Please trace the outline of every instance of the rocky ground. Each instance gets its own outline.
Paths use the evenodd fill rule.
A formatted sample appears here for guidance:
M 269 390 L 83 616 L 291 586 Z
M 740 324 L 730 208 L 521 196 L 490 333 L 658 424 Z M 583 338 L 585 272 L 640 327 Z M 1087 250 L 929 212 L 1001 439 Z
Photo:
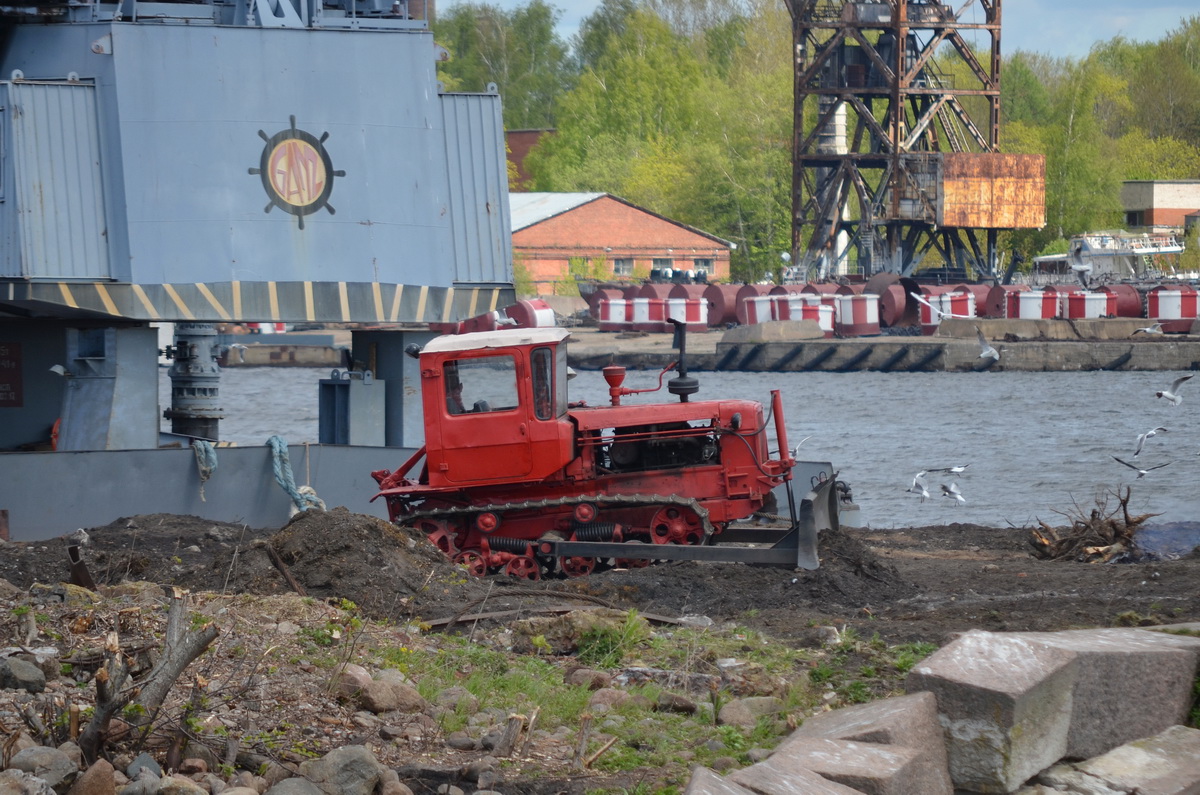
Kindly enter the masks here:
M 435 791 L 440 771 L 460 770 L 485 754 L 477 738 L 505 722 L 501 711 L 471 723 L 476 741 L 462 740 L 456 748 L 438 733 L 438 711 L 461 709 L 455 696 L 428 705 L 419 721 L 340 700 L 328 669 L 312 656 L 313 641 L 329 642 L 332 654 L 353 661 L 351 642 L 365 647 L 420 650 L 450 632 L 497 647 L 518 621 L 581 607 L 639 611 L 669 626 L 675 621 L 737 625 L 796 647 L 816 648 L 847 628 L 885 644 L 942 643 L 964 629 L 1038 630 L 1200 621 L 1200 555 L 1123 565 L 1039 560 L 1031 555 L 1030 529 L 951 525 L 888 531 L 846 530 L 822 540 L 820 569 L 810 572 L 691 562 L 609 571 L 580 579 L 531 582 L 467 577 L 427 543 L 372 517 L 341 509 L 299 515 L 283 528 L 254 529 L 177 515 L 134 516 L 50 542 L 0 543 L 0 604 L 0 649 L 51 647 L 72 673 L 47 685 L 59 706 L 95 698 L 88 682 L 107 632 L 119 630 L 124 648 L 154 649 L 162 627 L 163 584 L 191 590 L 192 610 L 222 628 L 214 649 L 182 677 L 176 702 L 185 701 L 196 669 L 210 693 L 236 687 L 239 695 L 209 717 L 242 736 L 241 752 L 289 764 L 346 745 L 365 744 L 383 765 L 410 773 L 401 777 L 413 792 Z M 610 776 L 571 768 L 575 736 L 542 734 L 506 764 L 507 792 L 645 791 L 646 774 Z M 0 743 L 15 737 L 35 699 L 0 689 Z M 71 578 L 68 548 L 73 543 L 104 600 L 94 605 L 56 584 Z M 352 614 L 370 621 L 370 637 L 357 638 Z M 210 754 L 210 770 L 222 762 L 219 748 Z

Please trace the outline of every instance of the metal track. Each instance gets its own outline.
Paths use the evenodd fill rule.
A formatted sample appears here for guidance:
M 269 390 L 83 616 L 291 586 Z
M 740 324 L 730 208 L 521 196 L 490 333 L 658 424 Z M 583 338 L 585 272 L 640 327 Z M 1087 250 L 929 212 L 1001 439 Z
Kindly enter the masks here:
M 475 506 L 437 509 L 416 512 L 406 515 L 399 523 L 405 525 L 420 519 L 467 515 L 490 511 L 503 517 L 506 512 L 531 510 L 559 506 L 593 503 L 598 506 L 613 505 L 620 507 L 633 507 L 641 505 L 677 505 L 691 508 L 700 518 L 704 532 L 704 543 L 708 542 L 715 530 L 709 518 L 709 512 L 701 506 L 698 500 L 670 495 L 582 495 L 578 496 L 509 503 L 504 503 Z
M 730 542 L 769 544 L 768 548 L 710 545 L 713 529 L 706 510 L 696 500 L 669 495 L 619 495 L 600 498 L 584 496 L 470 507 L 439 509 L 415 513 L 405 518 L 402 524 L 418 519 L 472 514 L 482 511 L 522 510 L 588 502 L 625 506 L 675 504 L 692 508 L 702 520 L 705 531 L 703 542 L 695 545 L 663 544 L 636 542 L 553 541 L 553 557 L 583 557 L 661 560 L 697 560 L 719 562 L 733 562 L 813 570 L 818 568 L 817 544 L 819 532 L 838 529 L 835 498 L 832 493 L 837 474 L 818 484 L 800 501 L 796 522 L 787 528 L 738 528 L 730 534 Z

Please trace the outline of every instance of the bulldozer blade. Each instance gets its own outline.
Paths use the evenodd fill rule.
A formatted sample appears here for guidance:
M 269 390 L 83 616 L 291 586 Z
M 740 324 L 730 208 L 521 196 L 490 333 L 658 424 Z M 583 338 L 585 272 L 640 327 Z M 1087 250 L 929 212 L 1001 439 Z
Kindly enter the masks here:
M 796 543 L 796 567 L 808 570 L 816 570 L 820 565 L 818 552 L 819 534 L 823 532 L 835 532 L 839 529 L 837 508 L 836 475 L 819 484 L 802 499 L 797 515 L 797 520 L 794 531 L 779 544 Z

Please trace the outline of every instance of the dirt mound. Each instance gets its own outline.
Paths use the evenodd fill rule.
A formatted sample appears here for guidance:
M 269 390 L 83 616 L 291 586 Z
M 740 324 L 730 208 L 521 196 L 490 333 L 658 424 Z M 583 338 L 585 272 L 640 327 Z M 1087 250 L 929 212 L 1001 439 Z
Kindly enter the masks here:
M 307 596 L 326 599 L 336 598 L 353 601 L 367 614 L 378 619 L 417 615 L 424 609 L 441 614 L 440 603 L 444 601 L 451 607 L 478 597 L 483 583 L 471 580 L 421 535 L 412 534 L 376 517 L 337 507 L 326 512 L 310 511 L 299 513 L 279 531 L 246 547 L 223 550 L 206 570 L 181 579 L 183 584 L 198 590 L 219 590 L 266 595 L 292 591 L 294 582 Z
M 807 608 L 817 604 L 855 609 L 882 604 L 913 595 L 919 589 L 902 578 L 894 566 L 882 560 L 857 539 L 844 533 L 824 534 L 819 544 L 820 569 L 807 571 L 729 563 L 682 562 L 627 570 L 613 570 L 579 580 L 568 581 L 570 586 L 624 605 L 637 606 L 643 611 L 679 615 L 697 614 L 717 618 L 733 618 L 758 614 L 765 609 Z
M 125 518 L 89 531 L 79 550 L 97 585 L 112 585 L 125 580 L 143 580 L 203 591 L 273 595 L 299 590 L 314 598 L 351 600 L 373 618 L 438 620 L 470 612 L 540 607 L 557 598 L 598 601 L 617 607 L 673 616 L 695 614 L 719 620 L 749 616 L 766 609 L 794 609 L 819 605 L 854 610 L 906 598 L 919 590 L 861 542 L 847 533 L 825 534 L 820 543 L 821 569 L 809 572 L 732 563 L 677 562 L 636 569 L 615 569 L 578 579 L 531 582 L 496 576 L 481 580 L 469 576 L 420 535 L 396 527 L 386 521 L 339 507 L 326 512 L 304 511 L 279 530 L 255 529 L 188 516 L 148 515 Z M 7 544 L 0 567 L 0 577 L 24 589 L 34 582 L 54 583 L 71 577 L 65 549 L 72 540 L 66 537 L 49 541 Z

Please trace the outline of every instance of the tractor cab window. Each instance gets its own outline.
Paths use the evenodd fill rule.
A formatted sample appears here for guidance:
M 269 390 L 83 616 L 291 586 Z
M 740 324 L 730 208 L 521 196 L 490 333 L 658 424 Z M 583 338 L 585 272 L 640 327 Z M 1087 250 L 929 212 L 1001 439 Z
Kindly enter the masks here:
M 566 382 L 571 372 L 566 363 L 566 348 L 561 346 L 556 349 L 542 347 L 534 349 L 531 356 L 531 366 L 535 417 L 540 420 L 547 420 L 563 416 L 566 412 L 568 406 Z
M 534 349 L 531 356 L 532 381 L 534 401 L 534 412 L 537 419 L 542 420 L 549 420 L 554 416 L 553 363 L 551 349 L 543 347 Z
M 511 410 L 517 408 L 518 400 L 515 361 L 510 354 L 468 358 L 446 362 L 443 368 L 446 407 L 449 414 L 472 414 Z

